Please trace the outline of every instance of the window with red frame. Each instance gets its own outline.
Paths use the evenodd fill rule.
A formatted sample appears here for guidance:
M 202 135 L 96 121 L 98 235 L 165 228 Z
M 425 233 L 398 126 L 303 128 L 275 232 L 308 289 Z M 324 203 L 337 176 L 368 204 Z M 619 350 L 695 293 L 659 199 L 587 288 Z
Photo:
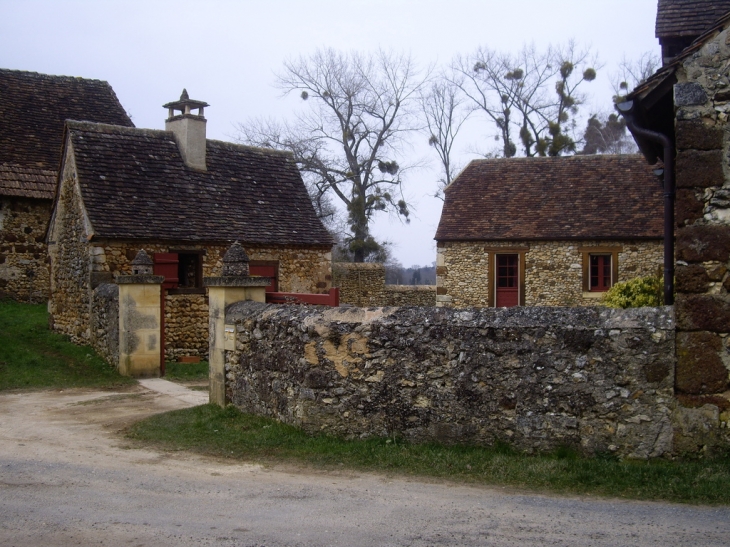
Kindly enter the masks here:
M 589 264 L 590 269 L 589 276 L 589 290 L 597 292 L 606 291 L 611 287 L 611 254 L 604 254 L 595 255 L 591 254 Z

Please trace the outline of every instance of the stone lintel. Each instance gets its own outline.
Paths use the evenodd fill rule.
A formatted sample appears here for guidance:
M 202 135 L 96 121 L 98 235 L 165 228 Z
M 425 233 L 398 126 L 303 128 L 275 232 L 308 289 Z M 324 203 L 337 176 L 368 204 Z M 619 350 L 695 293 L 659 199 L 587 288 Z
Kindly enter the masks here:
M 141 274 L 143 275 L 120 275 L 115 277 L 115 282 L 118 284 L 161 284 L 164 282 L 165 276 L 155 275 Z
M 271 277 L 255 276 L 228 276 L 226 277 L 204 277 L 204 285 L 210 287 L 268 287 L 271 283 Z

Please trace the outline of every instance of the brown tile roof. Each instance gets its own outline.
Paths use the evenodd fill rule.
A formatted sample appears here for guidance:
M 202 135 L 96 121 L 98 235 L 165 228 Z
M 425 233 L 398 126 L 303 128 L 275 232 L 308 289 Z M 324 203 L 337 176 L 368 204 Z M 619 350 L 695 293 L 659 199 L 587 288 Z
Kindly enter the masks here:
M 661 188 L 645 160 L 639 155 L 598 155 L 549 158 L 522 158 L 473 160 L 446 190 L 444 207 L 435 238 L 439 241 L 480 240 L 544 240 L 662 238 L 663 201 Z
M 286 245 L 331 245 L 333 240 L 316 215 L 298 170 L 291 156 L 286 153 L 211 140 L 207 141 L 207 172 L 195 170 L 185 167 L 172 132 L 157 130 L 137 129 L 99 124 L 69 122 L 68 126 L 84 203 L 96 237 L 107 238 L 221 242 L 239 240 L 243 243 Z
M 718 19 L 730 11 L 730 0 L 659 0 L 655 30 L 655 34 L 657 38 L 688 36 L 698 36 L 703 33 Z
M 53 199 L 56 174 L 60 161 L 60 156 L 65 119 L 74 119 L 134 126 L 107 82 L 73 77 L 47 75 L 30 72 L 0 69 L 0 195 L 11 195 L 36 198 Z

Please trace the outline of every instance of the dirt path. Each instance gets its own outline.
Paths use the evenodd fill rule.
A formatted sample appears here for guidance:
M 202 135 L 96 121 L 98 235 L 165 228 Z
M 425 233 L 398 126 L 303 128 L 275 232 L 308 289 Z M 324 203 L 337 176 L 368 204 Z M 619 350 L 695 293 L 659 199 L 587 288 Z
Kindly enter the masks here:
M 146 415 L 185 406 L 186 402 L 138 387 L 122 393 L 75 391 L 0 395 L 0 546 L 128 545 L 133 546 L 357 546 L 361 545 L 570 546 L 730 546 L 730 508 L 702 508 L 663 504 L 531 495 L 503 490 L 393 479 L 369 474 L 332 474 L 270 470 L 253 465 L 233 464 L 183 453 L 168 453 L 130 448 L 118 432 L 127 424 Z

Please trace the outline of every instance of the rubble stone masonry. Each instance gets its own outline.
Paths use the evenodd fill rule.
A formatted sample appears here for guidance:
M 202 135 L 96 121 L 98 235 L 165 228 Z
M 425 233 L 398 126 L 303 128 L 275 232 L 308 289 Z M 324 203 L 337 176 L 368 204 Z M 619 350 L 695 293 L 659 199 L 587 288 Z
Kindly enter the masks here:
M 598 253 L 602 249 L 618 249 L 618 281 L 625 281 L 637 277 L 661 274 L 663 259 L 663 250 L 661 241 L 587 241 L 441 242 L 437 251 L 437 306 L 461 308 L 466 307 L 485 307 L 490 305 L 489 295 L 491 254 L 497 249 L 513 250 L 524 255 L 524 306 L 595 306 L 603 293 L 592 293 L 584 291 L 584 254 L 595 248 Z
M 730 60 L 730 31 L 724 30 L 684 61 L 677 71 L 677 83 L 674 87 L 676 144 L 677 148 L 676 167 L 677 198 L 676 203 L 676 290 L 677 354 L 676 389 L 678 396 L 688 408 L 685 412 L 706 413 L 710 423 L 717 424 L 716 415 L 730 407 L 727 396 L 730 361 L 730 179 L 730 118 L 730 80 L 728 76 L 728 64 Z
M 341 304 L 364 307 L 393 306 L 435 306 L 435 287 L 426 285 L 385 285 L 385 265 L 378 263 L 335 263 L 332 268 L 334 280 L 334 285 L 340 288 L 340 300 Z
M 434 307 L 382 308 L 316 308 L 239 302 L 228 307 L 225 322 L 235 327 L 235 348 L 225 352 L 227 399 L 246 412 L 268 415 L 313 432 L 324 432 L 349 437 L 376 436 L 401 436 L 411 440 L 490 444 L 498 440 L 532 452 L 569 444 L 587 453 L 609 452 L 623 457 L 649 458 L 702 449 L 709 440 L 686 433 L 700 422 L 689 419 L 674 425 L 674 325 L 672 308 L 621 310 L 595 307 L 569 308 L 522 307 L 505 309 L 475 308 L 460 310 Z
M 45 200 L 11 197 L 0 197 L 0 297 L 9 297 L 20 301 L 38 303 L 47 301 L 49 293 L 49 275 L 48 256 L 45 238 L 51 207 L 51 200 Z

